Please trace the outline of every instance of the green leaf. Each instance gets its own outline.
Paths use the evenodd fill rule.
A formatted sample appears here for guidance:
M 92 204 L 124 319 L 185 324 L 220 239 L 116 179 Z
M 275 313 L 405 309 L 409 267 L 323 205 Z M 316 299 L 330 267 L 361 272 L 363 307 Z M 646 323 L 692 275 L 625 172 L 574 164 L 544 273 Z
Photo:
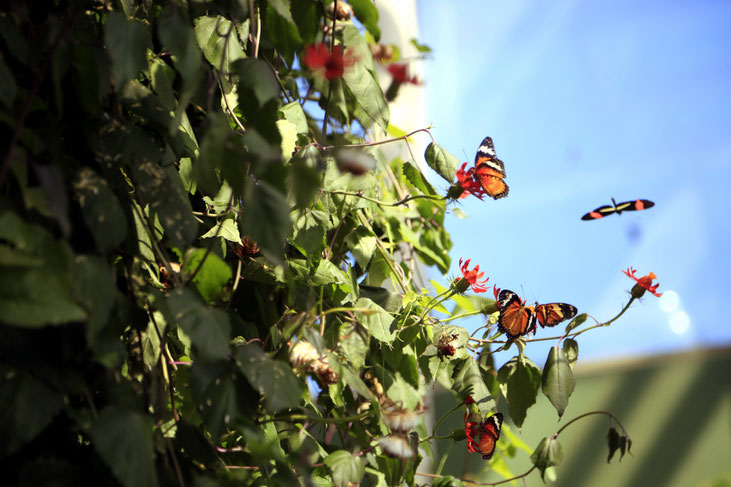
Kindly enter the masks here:
M 418 39 L 411 39 L 410 41 L 412 45 L 416 48 L 419 53 L 427 54 L 432 52 L 432 49 L 428 46 L 424 44 L 420 44 L 417 40 Z
M 176 427 L 175 444 L 176 449 L 183 450 L 188 458 L 204 465 L 212 469 L 218 461 L 218 457 L 216 451 L 207 438 L 200 429 L 182 418 L 177 423 Z
M 614 426 L 610 426 L 607 437 L 609 451 L 607 461 L 609 463 L 618 449 L 620 452 L 620 462 L 626 452 L 632 453 L 630 451 L 632 442 L 629 437 L 624 434 L 621 434 Z
M 82 210 L 84 221 L 92 234 L 100 252 L 105 253 L 111 250 L 123 241 L 127 232 L 127 221 L 123 210 L 117 198 L 107 182 L 90 168 L 84 167 L 79 171 L 73 184 L 76 197 Z
M 10 71 L 2 60 L 0 60 L 0 84 L 3 88 L 0 92 L 0 102 L 4 103 L 7 107 L 11 106 L 17 92 L 17 86 L 11 72 Z
M 157 487 L 157 479 L 155 471 L 155 455 L 152 436 L 153 424 L 150 417 L 119 409 L 115 406 L 108 406 L 101 413 L 89 432 L 93 443 L 99 454 L 119 482 L 126 487 Z
M 451 184 L 455 177 L 458 165 L 460 161 L 439 145 L 433 142 L 428 145 L 424 155 L 427 164 L 439 174 L 444 179 Z
M 194 19 L 194 29 L 197 42 L 206 59 L 217 70 L 221 69 L 222 58 L 224 55 L 224 48 L 226 48 L 224 70 L 227 71 L 230 64 L 237 60 L 245 57 L 243 50 L 237 37 L 235 29 L 230 21 L 221 16 L 211 17 L 204 16 Z
M 261 182 L 248 192 L 242 218 L 242 233 L 248 236 L 259 244 L 262 254 L 275 264 L 283 263 L 284 244 L 290 230 L 289 207 L 283 194 L 265 182 Z M 261 217 L 266 214 L 266 218 Z
M 510 416 L 517 427 L 521 427 L 525 419 L 527 409 L 535 403 L 537 396 L 541 378 L 541 372 L 539 368 L 528 359 L 523 356 L 518 357 L 516 356 L 500 368 L 497 375 L 501 392 L 508 402 Z
M 278 129 L 282 140 L 281 144 L 281 148 L 284 159 L 288 161 L 291 159 L 294 152 L 297 139 L 297 126 L 288 120 L 278 120 L 276 123 Z
M 228 315 L 221 310 L 204 306 L 191 290 L 184 288 L 176 288 L 167 296 L 167 304 L 173 323 L 177 323 L 190 338 L 198 353 L 204 358 L 211 359 L 224 358 L 228 356 L 230 352 L 229 342 L 230 338 L 230 327 Z
M 198 270 L 192 280 L 200 294 L 207 303 L 222 299 L 226 292 L 225 286 L 233 276 L 231 268 L 217 255 L 212 252 L 207 252 L 206 249 L 196 249 L 188 254 L 183 267 L 183 271 L 190 274 Z
M 410 183 L 424 194 L 429 195 L 436 195 L 436 191 L 426 179 L 421 172 L 421 171 L 408 162 L 404 162 L 403 167 L 404 175 Z
M 322 211 L 316 210 L 305 210 L 297 220 L 294 225 L 293 229 L 294 233 L 292 239 L 294 245 L 304 254 L 309 257 L 318 256 L 326 246 L 325 237 L 325 227 L 322 222 L 327 219 L 328 215 Z
M 267 62 L 259 59 L 248 58 L 240 61 L 235 64 L 235 69 L 240 79 L 241 85 L 247 88 L 253 96 L 259 107 L 266 105 L 269 102 L 278 98 L 281 90 L 276 78 Z
M 224 239 L 237 244 L 241 244 L 241 238 L 238 227 L 234 217 L 232 216 L 226 218 L 218 223 L 202 236 L 199 238 L 207 238 L 220 237 Z
M 557 410 L 559 418 L 562 416 L 568 404 L 568 400 L 574 389 L 575 385 L 575 380 L 567 357 L 564 351 L 557 347 L 552 347 L 550 351 L 544 368 L 542 380 L 542 390 Z
M 238 417 L 245 412 L 245 408 L 256 394 L 248 385 L 244 386 L 243 378 L 229 361 L 220 361 L 209 363 L 196 360 L 190 368 L 190 381 L 194 402 L 203 421 L 215 443 L 227 427 L 236 421 Z
M 548 437 L 542 439 L 534 451 L 530 458 L 533 463 L 541 472 L 542 478 L 544 477 L 555 480 L 556 474 L 554 467 L 559 465 L 563 458 L 563 454 L 561 445 L 555 437 Z
M 362 369 L 365 363 L 365 359 L 368 349 L 369 338 L 367 333 L 363 332 L 353 324 L 349 322 L 345 322 L 340 326 L 338 342 L 346 359 L 351 363 L 356 370 Z
M 496 398 L 492 397 L 475 360 L 470 359 L 460 360 L 461 364 L 455 370 L 453 375 L 454 381 L 454 390 L 462 390 L 469 389 L 478 406 L 481 414 L 485 417 L 487 417 L 496 404 Z
M 10 249 L 6 246 L 6 252 L 21 253 L 32 259 L 38 259 L 41 265 L 30 267 L 4 266 L 0 268 L 0 306 L 3 323 L 26 327 L 40 327 L 49 324 L 56 325 L 74 321 L 83 321 L 88 315 L 72 296 L 71 269 L 71 251 L 65 242 L 55 240 L 49 232 L 35 225 L 28 225 L 12 212 L 5 212 L 0 215 L 0 240 L 4 240 L 11 244 Z
M 577 316 L 566 326 L 566 331 L 564 332 L 568 333 L 572 330 L 576 328 L 585 322 L 588 316 L 586 313 L 582 313 Z
M 194 30 L 182 13 L 174 4 L 169 4 L 164 7 L 158 23 L 158 33 L 164 48 L 172 54 L 173 63 L 182 76 L 184 83 L 197 83 L 197 77 L 202 64 L 201 53 L 196 41 L 196 35 Z
M 73 270 L 73 294 L 76 299 L 86 310 L 89 318 L 86 328 L 86 336 L 90 346 L 95 350 L 99 343 L 100 335 L 109 324 L 109 316 L 115 301 L 117 290 L 113 275 L 106 263 L 100 258 L 93 256 L 86 256 L 78 255 L 75 259 Z M 118 334 L 115 339 L 118 343 Z
M 295 125 L 297 133 L 308 134 L 309 132 L 309 128 L 306 117 L 301 105 L 296 100 L 283 106 L 279 110 L 279 114 L 285 119 Z
M 362 57 L 361 45 L 366 44 L 360 33 L 354 27 L 350 26 L 344 29 L 344 43 L 347 48 L 354 48 L 356 56 L 361 56 L 353 65 L 345 69 L 343 78 L 345 85 L 355 100 L 358 106 L 377 124 L 385 131 L 387 129 L 390 116 L 389 108 L 380 85 L 374 75 L 364 63 L 368 62 L 373 63 L 369 51 L 366 58 Z
M 356 17 L 373 36 L 377 42 L 380 38 L 381 32 L 378 26 L 379 13 L 375 5 L 372 0 L 349 0 L 349 4 L 350 4 Z
M 291 13 L 289 0 L 269 0 L 267 7 L 264 28 L 268 36 L 276 46 L 287 58 L 293 57 L 294 51 L 303 43 Z M 302 0 L 294 0 L 298 2 Z
M 365 472 L 365 467 L 362 461 L 347 451 L 343 450 L 339 450 L 330 454 L 324 459 L 324 463 L 329 470 L 332 476 L 335 487 L 347 487 L 350 485 L 359 483 L 363 477 Z
M 198 235 L 197 222 L 193 216 L 191 206 L 179 175 L 174 167 L 170 165 L 163 168 L 150 161 L 145 161 L 133 168 L 133 172 L 139 194 L 144 203 L 148 204 L 152 212 L 156 214 L 169 239 L 178 248 L 185 249 Z
M 433 482 L 432 487 L 463 487 L 464 485 L 461 480 L 450 475 L 447 475 L 437 479 Z
M 301 399 L 301 384 L 299 380 L 294 374 L 290 366 L 278 360 L 273 360 L 261 350 L 256 343 L 239 347 L 235 355 L 238 366 L 252 386 L 258 390 L 264 396 L 267 409 L 274 412 L 284 409 L 297 407 Z
M 50 387 L 26 371 L 0 364 L 0 397 L 5 398 L 0 403 L 0 416 L 5 419 L 0 423 L 0 438 L 4 438 L 0 445 L 0 453 L 7 455 L 17 450 L 29 442 L 45 429 L 64 406 L 62 397 Z
M 104 25 L 105 43 L 112 61 L 112 70 L 118 89 L 137 76 L 142 70 L 147 68 L 147 62 L 146 53 L 148 49 L 152 49 L 150 34 L 142 23 L 133 19 L 127 19 L 122 12 L 112 12 L 107 15 Z
M 563 350 L 567 360 L 572 370 L 573 369 L 578 357 L 578 342 L 573 339 L 565 339 L 563 345 Z
M 362 226 L 358 226 L 354 231 L 349 233 L 345 238 L 356 261 L 360 265 L 362 269 L 367 269 L 368 264 L 375 251 L 377 239 L 372 231 Z
M 387 312 L 368 298 L 360 298 L 355 304 L 355 308 L 365 308 L 372 310 L 366 313 L 360 312 L 355 313 L 357 319 L 361 323 L 368 329 L 373 337 L 380 341 L 387 343 L 391 343 L 395 337 L 390 330 L 390 326 L 393 321 L 393 317 Z

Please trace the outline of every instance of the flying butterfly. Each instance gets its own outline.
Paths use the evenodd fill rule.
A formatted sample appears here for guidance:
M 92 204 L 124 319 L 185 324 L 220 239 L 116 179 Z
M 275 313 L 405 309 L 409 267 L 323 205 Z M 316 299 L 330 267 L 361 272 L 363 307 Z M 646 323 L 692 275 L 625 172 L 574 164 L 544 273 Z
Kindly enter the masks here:
M 495 452 L 497 442 L 499 438 L 503 421 L 503 415 L 500 413 L 496 413 L 488 418 L 481 424 L 479 441 L 477 448 L 481 454 L 484 460 L 490 460 Z
M 500 314 L 498 321 L 498 329 L 506 334 L 510 339 L 514 339 L 518 337 L 534 331 L 536 327 L 536 314 L 532 306 L 526 306 L 517 294 L 509 290 L 504 289 L 499 292 L 498 299 L 498 303 Z
M 477 151 L 475 158 L 475 176 L 487 194 L 496 200 L 507 196 L 509 191 L 508 187 L 504 180 L 505 176 L 505 172 L 504 163 L 497 157 L 492 139 L 488 136 L 482 142 Z
M 615 213 L 620 214 L 625 211 L 637 211 L 650 208 L 656 204 L 651 201 L 643 199 L 636 199 L 638 200 L 624 202 L 617 204 L 614 198 L 612 198 L 612 205 L 608 205 L 602 206 L 582 216 L 581 219 L 585 221 L 599 219 Z

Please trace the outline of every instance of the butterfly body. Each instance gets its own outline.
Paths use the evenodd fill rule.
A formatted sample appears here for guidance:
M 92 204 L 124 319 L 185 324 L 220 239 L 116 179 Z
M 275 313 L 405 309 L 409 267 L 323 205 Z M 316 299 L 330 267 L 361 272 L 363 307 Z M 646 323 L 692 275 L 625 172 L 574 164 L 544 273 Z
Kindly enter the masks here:
M 615 213 L 620 214 L 625 211 L 637 211 L 647 209 L 655 205 L 651 200 L 640 199 L 618 203 L 612 197 L 612 205 L 605 205 L 583 215 L 581 219 L 585 221 L 599 219 Z
M 496 155 L 492 139 L 488 136 L 482 142 L 477 151 L 475 158 L 475 176 L 487 194 L 496 200 L 507 196 L 509 191 L 508 187 L 504 180 L 505 176 L 505 171 L 504 164 Z
M 574 317 L 577 313 L 577 308 L 567 303 L 550 303 L 531 306 L 526 306 L 517 294 L 509 290 L 503 289 L 498 296 L 498 302 L 500 314 L 498 321 L 498 329 L 512 339 L 522 336 L 534 331 L 537 323 L 544 327 L 552 327 L 563 321 Z

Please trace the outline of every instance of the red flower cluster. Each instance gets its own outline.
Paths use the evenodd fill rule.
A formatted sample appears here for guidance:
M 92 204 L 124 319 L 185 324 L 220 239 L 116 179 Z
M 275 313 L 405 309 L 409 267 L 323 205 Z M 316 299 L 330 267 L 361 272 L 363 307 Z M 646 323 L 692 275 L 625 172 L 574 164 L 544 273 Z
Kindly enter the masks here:
M 408 65 L 405 63 L 392 63 L 387 66 L 387 69 L 392 76 L 394 82 L 401 84 L 406 83 L 417 85 L 421 84 L 420 80 L 414 76 L 410 77 L 408 74 Z
M 458 184 L 462 187 L 463 191 L 459 198 L 461 199 L 466 198 L 469 193 L 477 197 L 481 200 L 486 193 L 479 181 L 475 177 L 475 168 L 473 167 L 468 170 L 464 170 L 469 163 L 465 162 L 456 173 Z
M 468 282 L 472 289 L 476 294 L 488 291 L 485 285 L 489 280 L 489 278 L 481 279 L 485 273 L 483 272 L 479 272 L 479 265 L 475 266 L 473 270 L 468 269 L 471 259 L 469 259 L 463 263 L 460 257 L 460 270 L 464 276 L 459 280 L 464 280 Z
M 303 59 L 304 64 L 308 66 L 311 70 L 322 73 L 326 79 L 331 80 L 342 78 L 344 73 L 345 68 L 352 66 L 357 59 L 348 51 L 344 51 L 342 45 L 335 46 L 331 52 L 325 43 L 317 43 L 307 47 Z
M 657 293 L 656 291 L 660 283 L 653 284 L 653 280 L 658 277 L 652 272 L 640 278 L 635 277 L 636 270 L 631 267 L 623 271 L 626 275 L 638 283 L 632 288 L 631 293 L 633 297 L 638 298 L 642 297 L 646 291 L 648 291 L 659 298 L 663 293 Z

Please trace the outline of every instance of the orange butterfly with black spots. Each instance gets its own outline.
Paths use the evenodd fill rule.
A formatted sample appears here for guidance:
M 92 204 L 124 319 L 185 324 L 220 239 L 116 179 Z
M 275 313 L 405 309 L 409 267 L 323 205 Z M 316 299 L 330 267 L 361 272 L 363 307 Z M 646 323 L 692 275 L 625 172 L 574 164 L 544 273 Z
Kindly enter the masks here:
M 526 306 L 517 294 L 509 290 L 503 289 L 498 296 L 498 303 L 500 314 L 498 321 L 498 329 L 512 339 L 535 331 L 537 322 L 543 327 L 552 327 L 563 321 L 574 317 L 577 313 L 577 308 L 567 303 L 550 303 L 532 306 Z
M 504 182 L 505 174 L 504 163 L 497 157 L 492 139 L 488 136 L 482 142 L 477 151 L 475 158 L 475 171 L 474 176 L 480 183 L 487 194 L 496 200 L 507 196 L 509 191 L 509 186 Z
M 477 452 L 481 454 L 483 459 L 490 460 L 495 452 L 497 442 L 499 438 L 503 421 L 503 415 L 500 413 L 496 413 L 480 423 L 468 423 L 468 427 L 465 432 L 468 433 L 468 452 Z

